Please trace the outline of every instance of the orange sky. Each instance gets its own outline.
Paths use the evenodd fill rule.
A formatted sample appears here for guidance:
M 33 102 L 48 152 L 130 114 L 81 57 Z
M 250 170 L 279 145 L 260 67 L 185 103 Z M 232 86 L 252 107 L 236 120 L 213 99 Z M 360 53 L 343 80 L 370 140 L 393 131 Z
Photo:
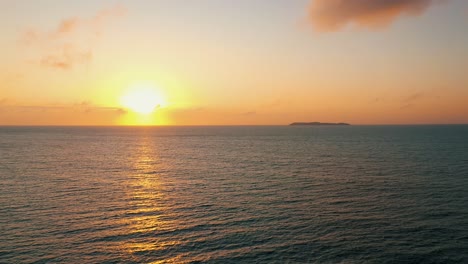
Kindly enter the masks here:
M 105 1 L 101 2 L 89 1 L 71 2 L 48 0 L 39 2 L 6 0 L 0 3 L 6 15 L 1 17 L 0 106 L 0 125 L 267 125 L 286 124 L 296 121 L 347 122 L 355 124 L 403 124 L 468 123 L 468 35 L 466 31 L 468 20 L 468 6 L 464 0 L 440 1 L 404 1 L 358 0 L 348 1 L 306 0 L 275 2 L 263 0 L 219 1 Z

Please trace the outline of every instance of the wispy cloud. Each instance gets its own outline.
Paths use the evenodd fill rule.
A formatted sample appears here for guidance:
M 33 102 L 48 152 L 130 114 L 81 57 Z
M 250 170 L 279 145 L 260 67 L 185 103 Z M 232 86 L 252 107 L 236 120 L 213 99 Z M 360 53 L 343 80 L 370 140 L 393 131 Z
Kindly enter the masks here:
M 56 31 L 56 34 L 60 35 L 67 34 L 72 32 L 77 29 L 81 21 L 77 18 L 67 18 L 69 19 L 65 19 L 60 22 L 58 27 Z
M 101 35 L 104 28 L 108 23 L 115 19 L 125 16 L 127 13 L 127 9 L 122 6 L 114 6 L 114 7 L 107 9 L 103 9 L 98 12 L 90 21 L 91 25 L 94 30 L 95 35 Z
M 402 109 L 408 109 L 414 107 L 417 102 L 424 99 L 426 95 L 424 93 L 420 92 L 416 92 L 412 94 L 411 94 L 403 99 L 402 101 L 403 105 L 399 108 Z
M 70 45 L 65 45 L 59 50 L 55 53 L 44 55 L 41 59 L 40 63 L 42 66 L 61 69 L 65 70 L 67 69 L 71 69 L 74 65 L 79 64 L 87 65 L 91 62 L 93 55 L 91 50 L 86 51 L 77 49 Z
M 92 44 L 102 35 L 107 24 L 112 21 L 125 15 L 127 10 L 121 6 L 116 6 L 111 8 L 102 10 L 98 12 L 93 16 L 89 18 L 72 17 L 61 20 L 54 29 L 48 30 L 43 30 L 32 28 L 28 29 L 21 35 L 20 40 L 25 46 L 39 53 L 39 57 L 33 60 L 43 67 L 59 69 L 65 70 L 70 69 L 77 65 L 88 65 L 91 61 L 93 57 Z
M 424 93 L 420 92 L 415 92 L 417 93 L 414 93 L 410 95 L 404 99 L 404 102 L 409 103 L 416 101 L 424 97 Z
M 19 104 L 7 98 L 2 98 L 0 101 L 0 111 L 17 112 L 52 112 L 61 111 L 83 113 L 97 113 L 108 112 L 113 113 L 117 115 L 125 114 L 126 110 L 122 108 L 118 107 L 113 107 L 101 106 L 90 103 L 85 101 L 80 103 L 72 104 L 46 104 L 42 105 L 30 104 Z
M 309 20 L 316 31 L 321 32 L 329 32 L 338 31 L 349 25 L 354 25 L 362 28 L 375 29 L 379 29 L 388 26 L 400 16 L 417 16 L 422 14 L 432 5 L 449 0 L 313 0 L 310 5 L 309 10 Z
M 9 98 L 0 99 L 0 124 L 17 125 L 55 125 L 59 124 L 68 125 L 114 125 L 124 118 L 127 112 L 122 108 L 97 105 L 88 102 L 55 104 L 51 103 L 47 104 L 21 103 Z
M 255 111 L 251 111 L 247 112 L 241 113 L 241 115 L 246 116 L 253 116 L 257 114 L 257 112 Z
M 73 106 L 76 109 L 80 109 L 84 111 L 85 113 L 100 112 L 106 111 L 110 112 L 114 112 L 115 114 L 119 114 L 119 115 L 127 113 L 127 112 L 124 108 L 118 107 L 114 107 L 98 106 L 91 103 L 87 101 L 84 101 L 82 102 Z

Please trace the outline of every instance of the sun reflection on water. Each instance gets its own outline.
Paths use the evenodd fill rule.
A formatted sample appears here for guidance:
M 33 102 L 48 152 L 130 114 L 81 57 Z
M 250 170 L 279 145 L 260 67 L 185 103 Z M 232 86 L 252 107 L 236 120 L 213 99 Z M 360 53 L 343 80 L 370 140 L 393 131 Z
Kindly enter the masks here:
M 129 208 L 125 222 L 129 230 L 127 231 L 131 238 L 121 244 L 121 250 L 127 253 L 131 259 L 139 262 L 143 261 L 147 262 L 149 255 L 153 261 L 155 256 L 160 255 L 162 251 L 181 243 L 170 237 L 159 235 L 162 233 L 177 229 L 177 223 L 173 220 L 174 218 L 168 210 L 169 206 L 165 200 L 164 189 L 165 187 L 162 181 L 166 165 L 161 160 L 158 155 L 158 152 L 154 143 L 149 135 L 142 135 L 139 145 L 135 146 L 135 154 L 128 159 L 132 159 L 133 171 L 129 178 L 128 187 L 128 198 Z M 169 259 L 162 259 L 160 263 L 169 263 L 174 262 Z

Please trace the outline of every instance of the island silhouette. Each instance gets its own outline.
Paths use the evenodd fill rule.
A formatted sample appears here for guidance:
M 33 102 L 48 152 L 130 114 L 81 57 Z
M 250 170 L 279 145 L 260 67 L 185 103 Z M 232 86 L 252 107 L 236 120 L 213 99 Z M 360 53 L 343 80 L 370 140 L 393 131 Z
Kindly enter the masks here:
M 351 124 L 345 123 L 331 123 L 313 122 L 293 122 L 295 123 L 291 123 L 290 126 L 348 126 Z

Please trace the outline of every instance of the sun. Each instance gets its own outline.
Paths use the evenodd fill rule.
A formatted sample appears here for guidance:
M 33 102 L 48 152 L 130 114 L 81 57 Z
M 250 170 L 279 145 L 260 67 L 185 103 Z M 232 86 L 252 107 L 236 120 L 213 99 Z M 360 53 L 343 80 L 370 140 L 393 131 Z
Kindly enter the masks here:
M 121 101 L 122 105 L 126 108 L 134 112 L 141 114 L 148 114 L 153 113 L 156 109 L 165 105 L 163 97 L 160 93 L 154 86 L 150 85 L 135 85 L 130 87 L 126 93 L 122 96 Z

